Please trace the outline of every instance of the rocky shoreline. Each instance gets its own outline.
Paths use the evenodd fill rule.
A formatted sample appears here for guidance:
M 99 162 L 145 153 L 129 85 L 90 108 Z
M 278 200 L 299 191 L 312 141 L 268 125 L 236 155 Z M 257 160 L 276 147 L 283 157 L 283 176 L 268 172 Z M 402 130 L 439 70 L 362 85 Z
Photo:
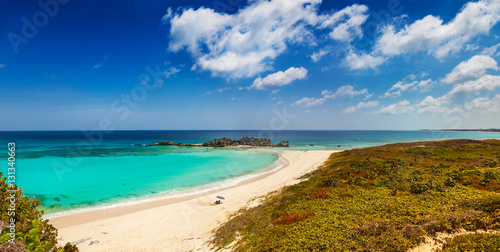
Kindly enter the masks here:
M 253 147 L 289 147 L 289 141 L 282 141 L 277 144 L 273 144 L 270 139 L 266 138 L 244 137 L 239 140 L 233 140 L 229 138 L 225 137 L 217 139 L 203 143 L 193 144 L 185 144 L 180 142 L 175 144 L 171 141 L 160 141 L 156 143 L 147 145 L 150 146 L 185 146 L 208 147 L 242 147 L 246 146 Z

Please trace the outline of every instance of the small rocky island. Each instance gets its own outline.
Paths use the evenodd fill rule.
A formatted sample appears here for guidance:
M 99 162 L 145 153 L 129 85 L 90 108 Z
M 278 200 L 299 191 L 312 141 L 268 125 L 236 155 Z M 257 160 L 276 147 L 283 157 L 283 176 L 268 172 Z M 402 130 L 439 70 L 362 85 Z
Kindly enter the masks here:
M 253 147 L 289 147 L 289 141 L 282 141 L 277 144 L 273 144 L 270 139 L 266 138 L 245 137 L 239 140 L 233 140 L 229 138 L 226 137 L 217 139 L 203 143 L 195 144 L 187 144 L 179 143 L 175 144 L 170 141 L 161 141 L 147 146 L 169 146 L 173 145 L 180 146 L 188 146 L 209 147 L 246 147 L 244 146 Z

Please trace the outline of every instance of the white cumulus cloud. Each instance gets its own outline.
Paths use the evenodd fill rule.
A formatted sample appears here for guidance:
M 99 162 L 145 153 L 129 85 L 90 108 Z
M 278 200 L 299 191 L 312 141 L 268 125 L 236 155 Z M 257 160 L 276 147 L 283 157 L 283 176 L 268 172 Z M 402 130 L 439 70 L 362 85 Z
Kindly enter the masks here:
M 497 95 L 492 99 L 485 97 L 475 99 L 464 104 L 460 103 L 462 96 L 466 97 L 471 95 L 475 96 L 490 93 L 500 86 L 500 76 L 484 75 L 476 80 L 469 81 L 459 84 L 454 85 L 448 92 L 440 97 L 436 98 L 432 96 L 428 96 L 421 101 L 412 105 L 406 100 L 384 107 L 378 113 L 394 114 L 417 113 L 436 113 L 440 114 L 445 113 L 450 113 L 454 111 L 469 111 L 482 113 L 497 112 L 500 110 L 500 95 Z
M 310 56 L 313 62 L 317 62 L 324 56 L 330 53 L 331 53 L 332 50 L 329 48 L 323 48 L 325 49 L 321 49 L 317 52 L 315 52 Z
M 355 96 L 364 95 L 366 100 L 373 95 L 369 94 L 367 89 L 355 90 L 353 86 L 347 85 L 339 87 L 335 93 L 328 90 L 322 90 L 322 97 L 318 98 L 305 97 L 299 100 L 292 104 L 292 106 L 299 106 L 310 107 L 317 106 L 322 104 L 329 99 L 333 99 L 342 96 L 354 97 Z
M 194 59 L 195 63 L 192 69 L 209 70 L 213 75 L 226 76 L 231 78 L 252 77 L 271 68 L 274 60 L 286 50 L 290 44 L 316 45 L 314 31 L 319 30 L 331 30 L 331 38 L 340 41 L 349 41 L 361 36 L 361 25 L 366 21 L 368 8 L 363 5 L 352 5 L 333 13 L 325 14 L 319 14 L 319 7 L 321 0 L 273 0 L 269 1 L 257 0 L 233 14 L 218 13 L 211 9 L 202 7 L 196 10 L 192 9 L 180 9 L 175 15 L 170 9 L 163 18 L 164 23 L 170 25 L 169 41 L 169 50 L 175 52 L 186 49 Z
M 482 113 L 491 113 L 500 112 L 500 94 L 497 94 L 496 96 L 491 99 L 486 97 L 478 98 L 475 99 L 465 104 L 465 108 L 468 110 L 472 111 L 476 111 Z
M 417 80 L 408 83 L 404 81 L 400 81 L 393 85 L 388 91 L 384 93 L 384 98 L 389 97 L 393 97 L 393 98 L 401 96 L 402 92 L 409 91 L 413 91 L 426 92 L 430 90 L 433 85 L 433 81 L 429 77 L 429 79 L 417 81 Z
M 494 59 L 487 55 L 476 55 L 466 61 L 462 62 L 453 69 L 451 73 L 447 74 L 443 81 L 443 82 L 448 83 L 460 83 L 469 80 L 476 79 L 485 74 L 487 69 L 498 69 L 497 63 Z
M 279 87 L 290 84 L 292 81 L 297 80 L 304 79 L 307 75 L 308 70 L 302 67 L 299 68 L 291 67 L 284 72 L 282 71 L 267 75 L 264 79 L 259 77 L 254 80 L 253 84 L 249 89 L 267 90 L 279 88 Z
M 385 58 L 380 56 L 374 56 L 364 53 L 360 55 L 357 54 L 353 52 L 349 53 L 344 60 L 344 63 L 352 70 L 375 68 L 385 62 Z
M 446 23 L 439 17 L 429 15 L 409 25 L 398 31 L 394 25 L 389 25 L 383 28 L 382 34 L 378 39 L 375 46 L 376 51 L 384 55 L 392 56 L 425 51 L 439 59 L 441 59 L 448 55 L 459 51 L 473 38 L 479 35 L 488 34 L 493 26 L 497 24 L 500 20 L 500 2 L 497 0 L 479 0 L 481 1 L 467 3 L 455 17 L 450 22 Z
M 375 107 L 379 105 L 379 102 L 377 101 L 370 101 L 366 102 L 359 102 L 356 106 L 352 106 L 345 109 L 344 109 L 343 113 L 353 113 L 357 111 L 358 110 L 367 108 L 371 108 Z
M 379 110 L 379 114 L 410 114 L 415 113 L 420 114 L 428 112 L 433 113 L 444 113 L 449 112 L 452 110 L 447 106 L 451 103 L 449 99 L 446 95 L 441 97 L 435 98 L 431 96 L 428 96 L 421 101 L 412 105 L 409 101 L 405 100 L 386 106 Z
M 330 27 L 334 27 L 332 32 L 329 33 L 330 37 L 336 40 L 348 42 L 352 41 L 355 37 L 362 37 L 363 33 L 361 27 L 365 23 L 368 18 L 368 7 L 364 5 L 355 4 L 337 12 L 330 16 L 321 24 L 321 28 Z
M 328 99 L 324 97 L 320 98 L 315 98 L 305 97 L 301 99 L 292 104 L 292 106 L 298 106 L 311 107 L 320 105 L 324 103 L 324 102 Z
M 451 89 L 447 95 L 451 98 L 454 98 L 463 95 L 477 95 L 485 92 L 489 92 L 494 90 L 500 86 L 500 76 L 485 75 L 480 78 L 476 80 L 468 81 L 464 83 L 455 86 Z
M 413 110 L 412 107 L 408 106 L 410 105 L 410 102 L 406 100 L 404 100 L 397 103 L 387 106 L 386 106 L 381 109 L 380 109 L 379 113 L 384 114 L 402 114 L 411 112 Z
M 415 105 L 413 109 L 415 109 L 417 113 L 423 113 L 427 112 L 436 113 L 444 113 L 450 111 L 450 109 L 446 106 L 451 103 L 447 96 L 443 96 L 441 97 L 435 98 L 431 96 L 427 96 L 426 98 L 419 103 Z
M 402 81 L 400 81 L 395 84 L 384 94 L 384 98 L 387 97 L 400 97 L 402 92 L 414 87 L 415 85 L 415 83 L 414 82 L 410 83 L 405 83 Z
M 500 87 L 500 76 L 487 74 L 486 69 L 498 69 L 497 62 L 489 56 L 485 55 L 477 55 L 467 60 L 462 62 L 453 69 L 451 73 L 447 74 L 441 81 L 452 84 L 448 92 L 439 97 L 428 96 L 424 99 L 411 105 L 409 101 L 404 100 L 394 104 L 386 106 L 379 110 L 379 113 L 394 114 L 428 113 L 447 114 L 458 112 L 459 113 L 495 113 L 500 111 L 500 95 L 494 92 Z M 390 96 L 396 97 L 400 95 L 402 91 L 426 88 L 433 85 L 430 80 L 423 80 L 418 83 L 415 81 L 408 83 L 398 82 L 386 92 L 385 97 Z M 465 103 L 463 102 L 470 97 L 476 98 L 474 99 Z M 482 95 L 493 96 L 493 98 L 485 97 L 477 97 Z M 408 76 L 407 78 L 417 79 L 412 77 Z

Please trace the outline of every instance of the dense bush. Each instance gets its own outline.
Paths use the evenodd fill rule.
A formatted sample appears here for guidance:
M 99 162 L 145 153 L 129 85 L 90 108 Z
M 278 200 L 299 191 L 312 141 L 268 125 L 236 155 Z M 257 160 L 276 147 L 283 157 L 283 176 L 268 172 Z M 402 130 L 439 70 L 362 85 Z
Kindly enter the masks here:
M 68 243 L 63 247 L 57 247 L 57 231 L 48 221 L 42 218 L 43 212 L 36 208 L 41 204 L 37 199 L 32 199 L 22 195 L 22 189 L 15 187 L 10 188 L 2 174 L 0 171 L 0 220 L 2 228 L 4 228 L 0 234 L 0 251 L 34 251 L 38 252 L 47 251 L 61 251 L 70 252 L 79 251 L 76 247 Z M 9 227 L 11 221 L 15 221 L 15 230 Z M 15 208 L 11 208 L 11 199 L 15 204 Z M 15 236 L 14 240 L 11 236 L 11 231 Z M 18 190 L 12 193 L 8 190 Z

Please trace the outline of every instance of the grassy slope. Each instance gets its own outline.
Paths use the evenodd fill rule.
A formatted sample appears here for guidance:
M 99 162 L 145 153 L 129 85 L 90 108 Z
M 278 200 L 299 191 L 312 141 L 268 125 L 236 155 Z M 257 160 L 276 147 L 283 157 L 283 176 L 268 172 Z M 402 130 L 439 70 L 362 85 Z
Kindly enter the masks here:
M 213 242 L 217 248 L 231 243 L 238 237 L 235 247 L 235 251 L 294 251 L 299 250 L 322 251 L 405 251 L 423 241 L 423 236 L 445 231 L 450 232 L 459 229 L 500 229 L 500 176 L 500 144 L 498 140 L 477 141 L 471 140 L 449 140 L 451 141 L 410 143 L 351 150 L 333 154 L 323 167 L 308 175 L 308 180 L 287 188 L 277 195 L 270 197 L 260 206 L 244 210 L 216 231 Z M 498 239 L 497 235 L 487 238 L 467 238 L 468 243 L 476 241 L 479 245 L 486 239 Z

